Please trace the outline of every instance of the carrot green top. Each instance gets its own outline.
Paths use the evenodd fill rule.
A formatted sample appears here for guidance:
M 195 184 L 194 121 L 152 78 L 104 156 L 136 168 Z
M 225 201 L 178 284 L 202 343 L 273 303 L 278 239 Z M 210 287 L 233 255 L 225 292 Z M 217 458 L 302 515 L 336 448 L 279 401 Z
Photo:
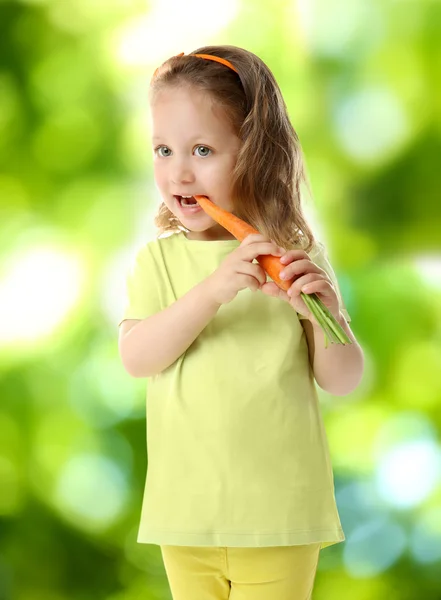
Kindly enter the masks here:
M 334 483 L 328 445 L 312 370 L 309 363 L 306 338 L 297 314 L 288 303 L 245 288 L 230 303 L 223 305 L 187 351 L 160 374 L 147 379 L 147 438 L 148 468 L 138 538 L 138 542 L 164 545 L 257 547 L 321 543 L 322 548 L 344 540 L 334 495 Z M 232 251 L 241 244 L 238 240 L 206 241 L 190 240 L 181 232 L 147 242 L 139 251 L 127 278 L 127 303 L 121 319 L 143 319 L 166 308 L 211 274 Z M 308 255 L 330 275 L 340 295 L 338 283 L 322 244 L 318 244 Z M 342 312 L 349 322 L 350 318 L 342 302 Z

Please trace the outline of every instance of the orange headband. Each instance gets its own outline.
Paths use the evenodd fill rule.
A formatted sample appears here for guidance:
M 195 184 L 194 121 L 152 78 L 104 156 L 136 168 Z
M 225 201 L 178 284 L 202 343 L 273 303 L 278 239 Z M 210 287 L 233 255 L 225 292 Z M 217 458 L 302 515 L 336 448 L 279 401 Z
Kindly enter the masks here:
M 194 54 L 188 56 L 196 56 L 201 58 L 215 61 L 220 63 L 230 68 L 238 74 L 238 70 L 227 60 L 216 56 L 205 54 Z M 160 68 L 157 68 L 154 73 L 152 79 L 153 80 L 157 73 L 159 69 Z M 176 57 L 180 57 L 184 55 L 186 53 L 182 52 L 181 53 L 175 56 Z

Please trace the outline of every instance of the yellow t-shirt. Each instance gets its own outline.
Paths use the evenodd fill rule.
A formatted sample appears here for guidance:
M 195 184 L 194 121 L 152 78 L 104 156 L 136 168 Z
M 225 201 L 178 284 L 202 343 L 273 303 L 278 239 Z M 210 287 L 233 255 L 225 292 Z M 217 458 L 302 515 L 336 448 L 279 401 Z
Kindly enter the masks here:
M 335 502 L 333 472 L 313 374 L 308 357 L 307 341 L 296 312 L 288 303 L 245 288 L 230 303 L 222 305 L 215 316 L 186 351 L 162 373 L 147 379 L 147 449 L 148 463 L 138 542 L 165 545 L 244 547 L 284 546 L 321 542 L 322 549 L 345 539 Z M 122 319 L 143 319 L 166 308 L 211 274 L 240 243 L 236 240 L 205 241 L 190 240 L 182 232 L 148 242 L 139 252 L 127 279 L 128 300 Z M 310 259 L 329 273 L 339 293 L 337 280 L 321 243 L 309 253 Z M 350 318 L 342 303 L 342 312 L 349 322 Z

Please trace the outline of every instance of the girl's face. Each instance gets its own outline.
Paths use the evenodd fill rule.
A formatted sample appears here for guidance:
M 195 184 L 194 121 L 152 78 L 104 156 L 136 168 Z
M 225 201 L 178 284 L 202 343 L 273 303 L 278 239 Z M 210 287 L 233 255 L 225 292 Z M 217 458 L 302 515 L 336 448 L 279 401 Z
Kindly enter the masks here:
M 233 205 L 230 193 L 231 177 L 241 141 L 235 134 L 231 125 L 223 113 L 206 94 L 198 90 L 185 88 L 170 88 L 157 93 L 151 105 L 152 139 L 154 154 L 154 173 L 155 181 L 164 202 L 170 210 L 190 232 L 186 235 L 190 239 L 206 240 L 235 239 L 229 232 L 219 225 L 201 209 L 194 213 L 184 210 L 176 196 L 206 195 L 216 204 L 229 211 L 233 212 Z

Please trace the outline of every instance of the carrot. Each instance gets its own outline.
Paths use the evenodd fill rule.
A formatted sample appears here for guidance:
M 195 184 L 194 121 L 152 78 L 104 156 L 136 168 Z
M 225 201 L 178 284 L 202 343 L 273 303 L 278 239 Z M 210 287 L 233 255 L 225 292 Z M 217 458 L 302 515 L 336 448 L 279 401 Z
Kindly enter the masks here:
M 327 348 L 329 338 L 331 342 L 344 345 L 353 343 L 351 339 L 326 306 L 315 293 L 311 294 L 306 294 L 302 292 L 300 294 L 306 305 L 314 316 L 324 332 L 325 342 L 325 348 Z M 215 204 L 205 196 L 196 195 L 194 197 L 205 212 L 241 242 L 250 234 L 258 234 L 261 233 L 247 223 L 231 213 L 223 209 Z M 288 280 L 281 280 L 280 273 L 284 266 L 280 262 L 280 258 L 270 255 L 260 255 L 256 259 L 265 271 L 279 288 L 286 291 L 290 288 L 294 279 Z
M 231 213 L 218 206 L 206 197 L 197 195 L 195 198 L 206 213 L 238 239 L 239 241 L 243 241 L 249 234 L 260 234 L 257 230 L 247 223 Z M 280 262 L 280 258 L 270 255 L 260 255 L 256 259 L 264 270 L 280 288 L 286 291 L 291 287 L 293 280 L 281 280 L 280 273 L 284 267 Z

